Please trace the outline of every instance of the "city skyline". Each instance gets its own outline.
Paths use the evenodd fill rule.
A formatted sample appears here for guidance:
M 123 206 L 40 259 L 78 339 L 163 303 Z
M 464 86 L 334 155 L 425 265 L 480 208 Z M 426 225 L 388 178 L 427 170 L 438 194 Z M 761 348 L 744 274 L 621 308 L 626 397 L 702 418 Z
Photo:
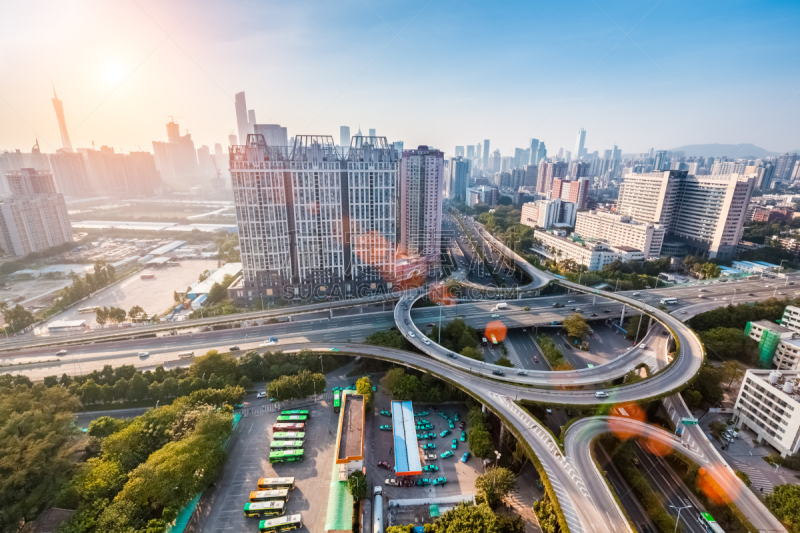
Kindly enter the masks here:
M 780 60 L 797 52 L 800 42 L 791 32 L 800 15 L 799 7 L 786 2 L 767 2 L 756 8 L 715 3 L 691 7 L 691 18 L 678 6 L 644 6 L 623 2 L 572 9 L 568 21 L 557 7 L 508 3 L 505 10 L 471 3 L 454 10 L 444 4 L 343 5 L 256 5 L 240 10 L 181 2 L 165 7 L 151 1 L 122 7 L 86 1 L 70 7 L 53 3 L 43 15 L 40 6 L 17 5 L 11 17 L 40 23 L 19 25 L 0 37 L 0 43 L 25 51 L 6 58 L 0 67 L 4 79 L 25 79 L 0 91 L 1 149 L 27 149 L 38 139 L 45 153 L 58 149 L 61 136 L 51 108 L 52 82 L 58 87 L 74 148 L 86 148 L 93 141 L 128 152 L 160 138 L 168 116 L 173 114 L 198 143 L 212 146 L 238 130 L 232 108 L 235 93 L 244 90 L 261 123 L 286 126 L 290 135 L 319 134 L 338 136 L 340 126 L 373 128 L 392 141 L 404 141 L 406 146 L 430 145 L 452 155 L 452 147 L 488 139 L 504 156 L 526 147 L 532 137 L 546 140 L 553 151 L 573 149 L 577 129 L 587 129 L 586 149 L 602 151 L 617 142 L 626 154 L 698 143 L 753 143 L 776 153 L 800 149 L 790 132 L 800 113 L 800 101 L 794 98 L 799 73 Z M 397 63 L 434 53 L 437 67 L 419 80 L 397 78 Z M 535 56 L 539 63 L 510 84 L 493 80 L 525 56 Z M 742 83 L 729 74 L 756 68 L 771 74 Z M 485 66 L 485 82 L 463 84 L 481 64 Z M 525 23 L 534 16 L 551 20 L 546 28 Z M 305 43 L 329 40 L 338 46 L 318 47 Z M 366 55 L 358 45 L 364 40 L 375 43 Z M 259 47 L 283 53 L 253 54 Z M 321 75 L 330 81 L 325 84 L 310 83 Z M 558 37 L 568 24 L 571 38 Z M 429 31 L 448 19 L 441 32 Z M 262 10 L 281 15 L 260 18 Z M 293 79 L 292 83 L 274 83 L 274 79 Z M 273 27 L 278 19 L 294 22 Z M 548 72 L 547 84 L 538 82 Z

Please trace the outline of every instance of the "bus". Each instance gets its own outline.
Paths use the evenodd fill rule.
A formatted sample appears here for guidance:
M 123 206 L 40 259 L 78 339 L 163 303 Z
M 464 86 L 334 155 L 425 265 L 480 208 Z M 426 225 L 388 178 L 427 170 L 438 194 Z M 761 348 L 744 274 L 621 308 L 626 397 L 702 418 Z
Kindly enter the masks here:
M 277 432 L 284 431 L 300 431 L 304 430 L 305 423 L 275 423 L 272 429 Z
M 494 334 L 490 334 L 491 341 L 494 346 L 498 345 L 498 343 Z
M 283 532 L 298 529 L 303 527 L 301 514 L 295 514 L 272 519 L 262 520 L 259 524 L 259 533 L 268 533 Z
M 304 460 L 304 449 L 290 449 L 288 450 L 281 450 L 271 451 L 269 457 L 269 463 L 278 463 L 302 461 Z
M 289 496 L 288 493 L 288 489 L 284 488 L 282 489 L 271 489 L 254 491 L 250 492 L 249 500 L 252 503 L 274 501 L 288 501 Z M 258 489 L 263 489 L 260 485 Z
M 290 432 L 275 432 L 273 435 L 273 439 L 280 440 L 303 440 L 305 436 L 305 432 L 298 432 L 292 431 Z
M 285 449 L 302 448 L 304 445 L 304 440 L 275 440 L 270 442 L 270 450 L 281 449 Z
M 675 298 L 664 298 L 660 300 L 661 305 L 662 304 L 677 304 L 677 299 Z
M 83 307 L 78 309 L 78 312 L 83 314 L 84 313 L 94 313 L 99 310 L 100 310 L 100 306 L 94 306 L 90 307 Z
M 194 357 L 194 352 L 192 351 L 188 351 L 186 352 L 182 352 L 178 354 L 178 358 L 183 359 L 190 359 Z
M 304 422 L 308 419 L 308 415 L 281 415 L 277 417 L 277 422 Z
M 724 533 L 724 531 L 710 514 L 703 512 L 702 513 L 698 512 L 696 516 L 697 516 L 697 520 L 705 529 L 707 533 Z
M 310 412 L 307 410 L 283 410 L 282 412 L 281 410 L 281 415 L 305 415 L 310 418 Z
M 255 517 L 259 518 L 264 517 L 278 517 L 284 515 L 285 511 L 285 502 L 283 501 L 273 500 L 275 501 L 266 501 L 253 503 L 249 502 L 244 504 L 244 514 L 246 518 Z
M 295 487 L 295 477 L 279 477 L 277 478 L 260 478 L 258 481 L 258 489 L 263 490 L 280 489 L 293 490 Z
M 337 390 L 338 391 L 334 391 L 334 400 L 333 404 L 334 410 L 335 413 L 339 413 L 340 409 L 341 401 L 341 391 Z

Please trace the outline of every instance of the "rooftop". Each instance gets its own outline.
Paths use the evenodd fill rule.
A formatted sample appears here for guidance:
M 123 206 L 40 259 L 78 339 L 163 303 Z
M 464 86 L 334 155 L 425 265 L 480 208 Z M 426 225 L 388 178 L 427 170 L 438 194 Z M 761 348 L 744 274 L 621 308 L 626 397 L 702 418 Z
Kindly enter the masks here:
M 394 444 L 395 470 L 397 475 L 410 475 L 421 474 L 422 470 L 417 438 L 412 402 L 408 401 L 403 402 L 393 401 L 391 405 Z
M 343 405 L 341 410 L 337 448 L 336 463 L 339 464 L 357 460 L 362 460 L 364 455 L 364 433 L 365 411 L 363 395 L 352 394 L 351 391 L 344 391 L 342 400 Z
M 792 330 L 774 323 L 767 320 L 761 320 L 753 322 L 754 325 L 757 325 L 763 329 L 769 330 L 775 333 L 780 334 L 791 333 Z

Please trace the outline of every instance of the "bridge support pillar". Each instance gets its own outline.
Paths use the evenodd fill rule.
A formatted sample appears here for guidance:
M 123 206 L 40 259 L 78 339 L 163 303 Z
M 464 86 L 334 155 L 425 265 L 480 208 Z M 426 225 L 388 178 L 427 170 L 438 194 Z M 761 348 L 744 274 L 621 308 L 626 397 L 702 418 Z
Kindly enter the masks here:
M 482 413 L 486 413 L 487 411 L 487 410 L 486 406 L 482 404 L 481 410 L 482 408 Z
M 501 447 L 504 440 L 504 437 L 506 428 L 504 423 L 501 423 L 500 434 L 499 439 L 500 445 Z
M 619 324 L 622 328 L 625 315 L 626 304 L 623 304 L 623 307 L 620 319 L 620 323 Z

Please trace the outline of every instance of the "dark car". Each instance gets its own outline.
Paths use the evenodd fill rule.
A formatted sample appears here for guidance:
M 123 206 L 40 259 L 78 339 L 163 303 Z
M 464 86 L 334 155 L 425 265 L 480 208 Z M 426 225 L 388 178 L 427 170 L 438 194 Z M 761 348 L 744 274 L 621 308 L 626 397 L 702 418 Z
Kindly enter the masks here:
M 409 319 L 405 319 L 404 322 L 407 326 L 409 323 Z
M 591 316 L 594 317 L 598 316 L 597 313 L 591 313 Z
M 494 375 L 501 376 L 505 376 L 505 374 L 501 371 L 497 370 L 493 370 L 492 373 Z
M 652 531 L 646 524 L 642 523 L 640 523 L 640 533 L 652 533 Z
M 230 348 L 229 346 L 229 351 L 232 352 L 239 351 L 240 349 L 240 347 L 238 346 L 231 346 Z
M 604 309 L 603 311 L 604 313 L 608 313 L 612 311 L 609 309 Z

